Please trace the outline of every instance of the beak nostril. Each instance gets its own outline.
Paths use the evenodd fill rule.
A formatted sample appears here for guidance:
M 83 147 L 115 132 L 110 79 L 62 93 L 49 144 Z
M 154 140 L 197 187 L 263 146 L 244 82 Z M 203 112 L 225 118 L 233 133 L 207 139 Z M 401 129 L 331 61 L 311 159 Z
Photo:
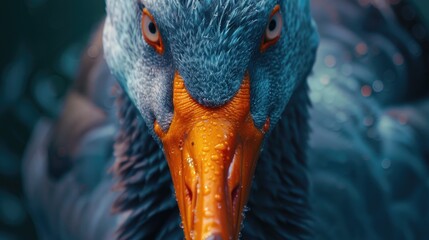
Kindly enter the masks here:
M 232 190 L 231 195 L 231 199 L 233 208 L 235 209 L 237 206 L 237 204 L 236 206 L 238 198 L 240 191 L 240 185 L 238 185 Z
M 222 240 L 224 239 L 220 236 L 222 235 L 217 234 L 213 234 L 215 235 L 212 235 L 205 239 L 206 240 Z
M 189 184 L 185 184 L 185 193 L 186 199 L 187 199 L 189 204 L 193 203 L 192 202 L 193 194 L 189 186 L 187 185 Z

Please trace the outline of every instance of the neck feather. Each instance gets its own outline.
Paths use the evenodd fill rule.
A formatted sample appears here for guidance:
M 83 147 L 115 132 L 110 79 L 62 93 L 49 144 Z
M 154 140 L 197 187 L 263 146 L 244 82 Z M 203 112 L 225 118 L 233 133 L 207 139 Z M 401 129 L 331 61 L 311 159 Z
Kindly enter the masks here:
M 311 236 L 310 229 L 311 218 L 308 197 L 308 188 L 309 182 L 307 177 L 306 154 L 309 130 L 308 121 L 308 108 L 310 104 L 308 93 L 308 86 L 306 80 L 295 92 L 284 112 L 281 119 L 276 127 L 268 138 L 256 168 L 254 179 L 248 205 L 249 210 L 246 214 L 246 218 L 244 222 L 243 239 L 305 239 Z

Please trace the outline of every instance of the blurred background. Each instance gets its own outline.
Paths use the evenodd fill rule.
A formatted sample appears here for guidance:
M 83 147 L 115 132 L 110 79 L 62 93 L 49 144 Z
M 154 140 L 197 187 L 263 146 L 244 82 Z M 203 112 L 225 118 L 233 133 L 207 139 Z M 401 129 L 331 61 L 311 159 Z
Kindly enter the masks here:
M 0 9 L 1 29 L 0 47 L 1 51 L 0 58 L 0 240 L 9 240 L 22 239 L 28 240 L 37 239 L 32 222 L 26 211 L 22 193 L 20 165 L 23 153 L 34 126 L 40 117 L 55 117 L 61 105 L 61 101 L 67 92 L 68 87 L 72 82 L 76 72 L 82 50 L 85 46 L 93 30 L 104 17 L 104 0 L 10 0 L 4 1 Z
M 103 18 L 104 14 L 104 0 L 15 0 L 5 1 L 0 9 L 0 22 L 1 30 L 0 47 L 1 51 L 0 58 L 0 240 L 26 239 L 24 240 L 37 239 L 34 227 L 25 209 L 21 184 L 21 160 L 28 140 L 34 126 L 40 117 L 55 118 L 61 108 L 62 100 L 75 76 L 82 50 L 85 46 L 92 32 Z M 388 0 L 400 4 L 412 4 L 407 8 L 403 8 L 397 14 L 405 26 L 411 26 L 413 21 L 423 21 L 429 27 L 429 0 Z M 429 34 L 426 30 L 423 36 L 426 40 Z

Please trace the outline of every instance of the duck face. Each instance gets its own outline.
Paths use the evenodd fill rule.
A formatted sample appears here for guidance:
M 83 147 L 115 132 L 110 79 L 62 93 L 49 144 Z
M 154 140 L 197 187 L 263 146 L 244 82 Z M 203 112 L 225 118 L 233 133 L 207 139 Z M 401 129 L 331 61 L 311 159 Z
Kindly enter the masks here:
M 104 37 L 105 55 L 110 68 L 141 114 L 152 134 L 164 151 L 170 170 L 182 219 L 186 239 L 238 239 L 242 219 L 242 211 L 247 201 L 255 167 L 264 141 L 278 121 L 295 88 L 308 74 L 314 61 L 317 38 L 308 11 L 308 2 L 301 0 L 282 1 L 270 0 L 205 0 L 201 1 L 185 0 L 107 0 L 107 16 Z

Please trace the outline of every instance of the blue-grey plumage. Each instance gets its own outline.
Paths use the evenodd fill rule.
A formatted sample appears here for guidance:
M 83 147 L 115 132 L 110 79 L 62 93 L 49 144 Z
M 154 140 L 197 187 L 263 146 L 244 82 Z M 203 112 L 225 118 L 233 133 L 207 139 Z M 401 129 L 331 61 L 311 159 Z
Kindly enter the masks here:
M 176 0 L 170 1 L 142 1 L 108 0 L 104 39 L 105 57 L 113 74 L 120 84 L 115 109 L 108 93 L 114 84 L 112 76 L 106 74 L 106 66 L 101 56 L 93 63 L 92 72 L 83 75 L 84 88 L 78 84 L 69 96 L 62 118 L 55 125 L 44 122 L 39 125 L 27 153 L 25 169 L 25 187 L 30 206 L 41 237 L 45 239 L 177 239 L 184 238 L 167 164 L 158 138 L 153 129 L 153 123 L 156 119 L 165 131 L 170 127 L 174 111 L 172 104 L 172 79 L 176 71 L 180 72 L 192 97 L 202 105 L 216 107 L 229 101 L 238 90 L 246 70 L 251 77 L 251 113 L 256 126 L 261 127 L 268 116 L 273 126 L 266 138 L 256 171 L 241 233 L 243 239 L 420 239 L 428 235 L 429 211 L 428 157 L 429 127 L 429 100 L 406 105 L 410 94 L 426 76 L 418 75 L 422 53 L 417 43 L 398 23 L 388 4 L 382 1 L 364 3 L 353 0 L 313 0 L 311 8 L 321 37 L 315 65 L 307 81 L 314 59 L 319 39 L 310 16 L 308 0 L 282 1 L 235 1 L 231 0 L 207 1 Z M 266 52 L 259 52 L 260 39 L 271 10 L 276 4 L 280 4 L 285 24 L 281 40 Z M 142 4 L 150 10 L 156 20 L 167 49 L 161 56 L 143 40 L 140 30 Z

